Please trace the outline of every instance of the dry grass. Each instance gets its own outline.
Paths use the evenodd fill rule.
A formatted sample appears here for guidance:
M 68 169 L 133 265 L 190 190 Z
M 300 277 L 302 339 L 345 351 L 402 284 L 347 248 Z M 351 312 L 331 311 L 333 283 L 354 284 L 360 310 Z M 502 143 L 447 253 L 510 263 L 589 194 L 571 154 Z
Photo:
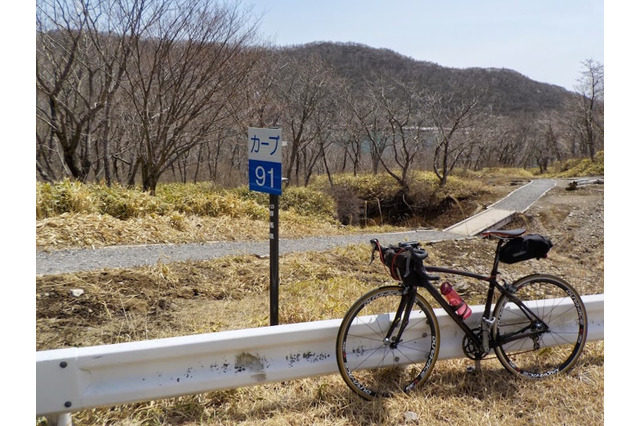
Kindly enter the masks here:
M 484 362 L 481 372 L 467 373 L 465 368 L 474 364 L 467 359 L 438 361 L 431 377 L 417 393 L 373 402 L 362 401 L 349 390 L 338 375 L 333 375 L 142 403 L 89 410 L 72 414 L 75 425 L 200 425 L 204 424 L 249 425 L 387 425 L 434 424 L 595 425 L 604 423 L 604 341 L 588 344 L 575 369 L 569 374 L 543 381 L 526 381 L 510 375 L 494 359 Z M 37 350 L 66 347 L 108 344 L 268 325 L 268 261 L 247 255 L 207 261 L 160 264 L 150 267 L 36 277 Z M 379 263 L 368 267 L 369 248 L 364 244 L 320 253 L 285 254 L 280 261 L 280 322 L 291 323 L 341 317 L 352 302 L 365 291 L 390 281 Z M 554 194 L 521 219 L 532 229 L 551 236 L 555 245 L 548 261 L 523 263 L 504 267 L 503 279 L 511 279 L 539 268 L 569 278 L 583 294 L 604 293 L 604 240 L 600 226 L 588 226 L 588 220 L 602 220 L 590 215 L 603 195 L 602 187 L 595 187 L 590 192 L 554 190 Z M 484 272 L 489 265 L 493 243 L 485 240 L 474 240 L 440 242 L 428 246 L 430 262 Z M 82 221 L 59 222 L 57 232 L 82 240 L 91 227 L 69 230 L 68 224 Z M 252 222 L 228 221 L 228 235 L 238 237 L 243 229 L 252 229 Z M 472 303 L 479 298 L 479 289 L 469 283 L 463 296 Z M 171 231 L 159 222 L 148 228 L 165 236 Z M 69 297 L 71 288 L 83 288 L 86 294 L 77 298 Z M 94 232 L 116 232 L 105 222 Z M 144 236 L 143 226 L 135 231 L 127 230 L 133 235 Z
M 121 220 L 108 215 L 73 213 L 66 213 L 37 221 L 36 250 L 56 250 L 75 247 L 101 247 L 115 245 L 206 242 L 211 241 L 240 241 L 263 240 L 268 239 L 268 227 L 265 219 L 261 220 L 242 217 L 221 216 L 217 217 L 207 217 L 177 213 L 167 216 L 148 215 L 143 217 Z M 353 229 L 337 226 L 333 223 L 296 216 L 290 212 L 281 212 L 280 234 L 282 238 L 294 238 L 313 235 L 332 235 L 354 231 Z
M 368 403 L 354 396 L 339 376 L 335 375 L 123 406 L 90 410 L 74 414 L 74 425 L 110 424 L 153 425 L 244 424 L 248 425 L 317 424 L 414 424 L 403 419 L 408 411 L 416 413 L 421 423 L 436 424 L 603 424 L 604 342 L 590 343 L 572 374 L 539 382 L 528 382 L 510 375 L 494 360 L 484 362 L 480 374 L 468 374 L 465 368 L 474 364 L 469 360 L 438 361 L 432 376 L 416 394 Z M 267 261 L 251 257 L 234 257 L 205 262 L 162 265 L 125 271 L 46 277 L 38 278 L 38 312 L 51 311 L 52 317 L 38 319 L 38 348 L 89 345 L 148 339 L 268 325 Z M 366 267 L 368 247 L 362 246 L 315 254 L 286 255 L 281 262 L 281 323 L 339 318 L 358 295 L 389 280 L 380 266 Z M 435 259 L 452 249 L 466 248 L 456 245 L 445 248 L 441 243 L 430 247 Z M 67 294 L 69 288 L 85 288 L 86 297 L 71 301 Z M 602 282 L 594 277 L 593 285 L 598 288 Z M 250 271 L 265 270 L 264 277 Z
M 240 188 L 232 190 L 221 190 L 203 185 L 187 185 L 179 189 L 174 185 L 166 185 L 160 188 L 158 197 L 152 197 L 140 191 L 94 184 L 82 184 L 65 181 L 55 185 L 37 184 L 36 229 L 36 250 L 56 250 L 79 247 L 85 248 L 121 245 L 206 242 L 213 241 L 239 241 L 264 240 L 268 238 L 268 199 L 257 193 L 247 194 Z M 333 201 L 325 194 L 305 188 L 290 188 L 280 203 L 280 238 L 295 238 L 318 235 L 332 235 L 358 232 L 360 228 L 340 225 L 332 215 Z M 366 230 L 384 232 L 390 230 L 390 226 L 371 226 Z

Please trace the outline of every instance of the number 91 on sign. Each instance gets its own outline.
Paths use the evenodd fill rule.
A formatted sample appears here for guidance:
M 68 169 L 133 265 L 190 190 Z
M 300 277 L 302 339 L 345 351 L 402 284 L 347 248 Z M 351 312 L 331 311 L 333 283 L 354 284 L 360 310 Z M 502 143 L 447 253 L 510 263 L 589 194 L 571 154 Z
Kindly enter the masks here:
M 281 163 L 270 162 L 257 160 L 249 160 L 249 189 L 253 191 L 264 192 L 277 195 L 281 195 L 282 193 Z

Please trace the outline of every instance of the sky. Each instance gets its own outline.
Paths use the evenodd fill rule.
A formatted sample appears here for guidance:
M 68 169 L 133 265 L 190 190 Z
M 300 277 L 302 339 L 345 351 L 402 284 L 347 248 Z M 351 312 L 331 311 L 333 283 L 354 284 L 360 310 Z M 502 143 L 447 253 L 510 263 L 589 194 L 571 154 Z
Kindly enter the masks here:
M 354 42 L 377 48 L 387 48 L 411 58 L 454 68 L 481 67 L 507 68 L 514 70 L 536 81 L 558 85 L 573 91 L 585 60 L 593 59 L 604 65 L 604 0 L 402 0 L 396 1 L 366 0 L 329 0 L 319 1 L 273 0 L 245 0 L 245 4 L 253 7 L 254 14 L 262 16 L 261 33 L 269 42 L 279 46 L 296 45 L 317 41 Z

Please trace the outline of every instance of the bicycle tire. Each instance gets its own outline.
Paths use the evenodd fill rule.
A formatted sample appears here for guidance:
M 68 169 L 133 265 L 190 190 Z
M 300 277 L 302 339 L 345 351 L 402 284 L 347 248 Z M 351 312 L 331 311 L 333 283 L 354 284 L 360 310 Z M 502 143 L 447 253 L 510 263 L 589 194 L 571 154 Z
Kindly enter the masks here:
M 356 394 L 369 401 L 377 397 L 385 397 L 401 392 L 408 392 L 419 386 L 431 373 L 438 355 L 440 340 L 439 326 L 433 310 L 423 296 L 417 294 L 410 320 L 396 349 L 383 341 L 400 303 L 403 289 L 399 286 L 384 286 L 368 292 L 355 302 L 346 314 L 339 328 L 336 344 L 336 355 L 339 372 L 346 383 Z
M 508 371 L 521 377 L 532 379 L 540 379 L 571 370 L 582 352 L 587 336 L 587 313 L 582 300 L 576 290 L 564 280 L 552 275 L 535 274 L 521 278 L 513 284 L 516 296 L 528 306 L 538 306 L 537 314 L 549 327 L 548 331 L 536 337 L 527 337 L 507 343 L 495 347 L 495 352 L 500 362 Z M 499 342 L 501 338 L 513 333 L 533 331 L 534 326 L 521 310 L 503 294 L 497 301 L 494 311 L 495 321 L 493 335 L 494 341 Z

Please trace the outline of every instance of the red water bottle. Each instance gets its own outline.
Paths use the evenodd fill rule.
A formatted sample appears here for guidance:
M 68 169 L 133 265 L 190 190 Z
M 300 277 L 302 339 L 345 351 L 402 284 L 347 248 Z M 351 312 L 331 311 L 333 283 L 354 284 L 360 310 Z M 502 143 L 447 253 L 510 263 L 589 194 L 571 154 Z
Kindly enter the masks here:
M 440 290 L 442 294 L 447 300 L 450 306 L 456 309 L 456 313 L 464 320 L 470 316 L 472 312 L 470 308 L 462 299 L 452 287 L 449 282 L 445 282 L 440 286 Z

